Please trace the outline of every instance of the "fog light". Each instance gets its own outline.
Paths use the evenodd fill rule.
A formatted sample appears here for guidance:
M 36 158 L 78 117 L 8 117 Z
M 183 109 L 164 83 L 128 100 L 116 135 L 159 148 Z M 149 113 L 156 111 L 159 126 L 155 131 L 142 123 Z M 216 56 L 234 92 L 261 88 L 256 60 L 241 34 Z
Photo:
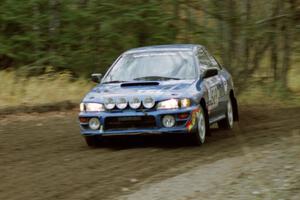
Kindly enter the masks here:
M 133 109 L 138 109 L 141 105 L 141 100 L 137 98 L 134 98 L 129 101 L 129 106 Z
M 155 104 L 155 100 L 151 97 L 147 97 L 143 100 L 143 104 L 145 108 L 150 109 L 153 107 L 154 107 Z
M 114 99 L 110 98 L 107 98 L 105 101 L 104 105 L 106 109 L 111 110 L 115 107 L 115 104 Z
M 169 128 L 174 126 L 175 124 L 175 120 L 174 116 L 170 115 L 165 115 L 162 120 L 163 126 Z
M 117 101 L 116 105 L 118 109 L 122 109 L 121 110 L 126 108 L 128 104 L 127 100 L 124 98 L 119 98 Z
M 98 118 L 91 118 L 89 121 L 89 126 L 92 130 L 96 130 L 100 128 L 100 122 Z

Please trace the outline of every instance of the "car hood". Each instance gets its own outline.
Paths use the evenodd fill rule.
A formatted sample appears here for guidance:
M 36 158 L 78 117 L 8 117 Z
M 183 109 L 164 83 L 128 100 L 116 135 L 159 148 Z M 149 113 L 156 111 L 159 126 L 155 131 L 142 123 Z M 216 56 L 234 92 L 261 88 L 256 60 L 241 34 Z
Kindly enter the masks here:
M 195 80 L 172 80 L 170 81 L 140 81 L 121 83 L 103 84 L 99 84 L 88 93 L 85 97 L 83 101 L 86 102 L 104 102 L 107 97 L 116 98 L 123 97 L 129 99 L 134 97 L 143 98 L 150 96 L 157 101 L 173 98 L 189 97 L 190 95 L 189 91 L 191 87 L 195 82 Z

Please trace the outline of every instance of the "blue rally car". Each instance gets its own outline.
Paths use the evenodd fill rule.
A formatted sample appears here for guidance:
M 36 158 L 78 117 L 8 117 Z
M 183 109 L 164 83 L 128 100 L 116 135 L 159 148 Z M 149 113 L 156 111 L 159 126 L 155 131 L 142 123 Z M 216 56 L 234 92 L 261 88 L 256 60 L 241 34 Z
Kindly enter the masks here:
M 84 98 L 80 106 L 79 120 L 82 134 L 89 146 L 96 146 L 102 136 L 140 134 L 172 134 L 179 133 L 189 135 L 197 145 L 203 144 L 209 132 L 209 126 L 214 123 L 218 123 L 219 128 L 232 129 L 234 121 L 238 121 L 238 107 L 231 76 L 207 51 L 202 45 L 183 44 L 181 45 L 167 45 L 143 47 L 129 50 L 122 54 L 113 64 L 104 76 L 100 74 L 92 74 L 92 80 L 98 83 Z

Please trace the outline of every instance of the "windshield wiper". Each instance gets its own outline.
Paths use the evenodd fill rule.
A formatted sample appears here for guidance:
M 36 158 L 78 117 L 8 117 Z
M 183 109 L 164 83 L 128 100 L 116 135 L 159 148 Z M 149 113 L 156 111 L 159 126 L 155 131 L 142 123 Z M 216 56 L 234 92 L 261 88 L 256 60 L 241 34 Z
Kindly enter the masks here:
M 180 80 L 179 78 L 171 77 L 156 76 L 146 76 L 142 77 L 139 77 L 132 80 Z
M 127 81 L 113 80 L 115 81 L 108 81 L 101 83 L 103 84 L 116 83 L 123 83 Z

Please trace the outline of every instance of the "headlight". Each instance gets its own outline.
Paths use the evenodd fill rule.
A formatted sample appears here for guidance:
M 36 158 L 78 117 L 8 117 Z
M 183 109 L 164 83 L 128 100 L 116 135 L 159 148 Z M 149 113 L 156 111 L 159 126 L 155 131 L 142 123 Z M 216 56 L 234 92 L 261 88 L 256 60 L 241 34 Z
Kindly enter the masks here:
M 139 98 L 134 98 L 130 100 L 129 105 L 132 109 L 136 109 L 140 107 L 141 106 L 141 102 Z
M 172 99 L 164 101 L 158 103 L 157 108 L 159 110 L 167 109 L 171 109 L 186 108 L 191 106 L 191 100 L 187 98 L 182 98 L 184 99 Z
M 179 103 L 177 99 L 172 99 L 164 101 L 158 103 L 157 108 L 158 110 L 165 109 L 174 109 L 179 108 Z
M 124 98 L 120 98 L 118 99 L 116 104 L 117 108 L 121 109 L 125 109 L 127 107 L 128 103 L 126 99 Z
M 155 104 L 155 100 L 151 97 L 146 97 L 143 101 L 143 106 L 148 109 L 153 108 L 153 107 Z
M 114 98 L 108 98 L 104 100 L 106 101 L 105 102 L 104 105 L 106 109 L 111 110 L 115 107 L 115 103 L 113 99 Z
M 86 111 L 85 110 L 85 104 L 84 103 L 80 103 L 80 112 Z
M 187 98 L 183 98 L 185 99 L 181 99 L 180 102 L 180 107 L 182 108 L 186 108 L 191 106 L 191 100 Z
M 104 111 L 104 107 L 103 104 L 95 103 L 81 103 L 80 106 L 80 111 L 93 112 L 100 112 Z

